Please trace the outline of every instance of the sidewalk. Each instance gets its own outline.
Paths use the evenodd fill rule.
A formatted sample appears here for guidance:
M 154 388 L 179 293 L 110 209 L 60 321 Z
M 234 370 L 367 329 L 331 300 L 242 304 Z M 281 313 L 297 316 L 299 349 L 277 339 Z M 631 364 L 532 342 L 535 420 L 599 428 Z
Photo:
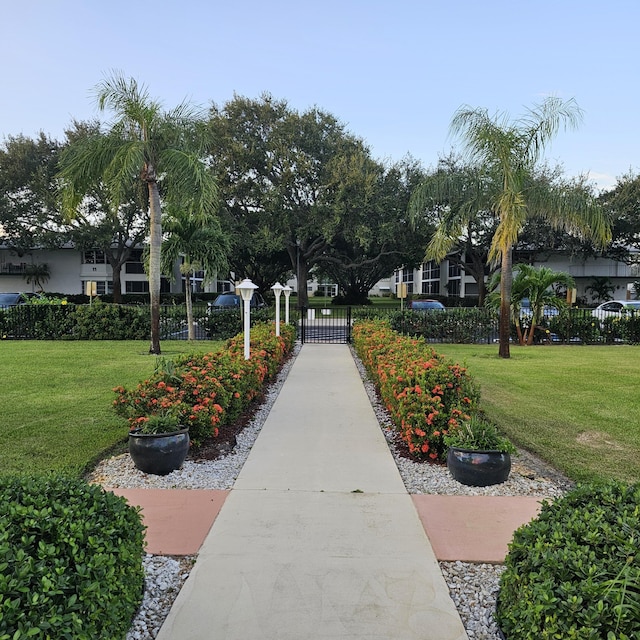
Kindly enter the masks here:
M 195 565 L 158 636 L 158 640 L 256 640 L 366 639 L 370 640 L 467 639 L 414 504 L 405 489 L 371 407 L 349 351 L 346 345 L 307 345 L 303 347 L 235 485 L 228 496 L 203 543 Z

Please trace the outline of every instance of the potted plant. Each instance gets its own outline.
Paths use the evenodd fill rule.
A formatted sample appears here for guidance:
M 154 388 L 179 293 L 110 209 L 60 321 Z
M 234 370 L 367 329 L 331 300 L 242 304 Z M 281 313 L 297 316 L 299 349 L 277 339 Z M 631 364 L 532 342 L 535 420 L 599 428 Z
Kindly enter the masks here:
M 516 449 L 506 437 L 500 435 L 496 427 L 482 416 L 475 414 L 468 421 L 461 423 L 459 427 L 451 430 L 445 437 L 445 442 L 448 447 L 447 460 L 447 466 L 453 478 L 463 484 L 471 486 L 487 486 L 504 482 L 508 478 L 511 467 L 511 453 L 515 453 Z
M 154 414 L 136 419 L 129 433 L 129 452 L 136 467 L 143 472 L 158 475 L 165 475 L 181 467 L 187 454 L 190 444 L 188 427 L 182 427 L 179 423 L 177 416 L 168 412 L 163 414 Z

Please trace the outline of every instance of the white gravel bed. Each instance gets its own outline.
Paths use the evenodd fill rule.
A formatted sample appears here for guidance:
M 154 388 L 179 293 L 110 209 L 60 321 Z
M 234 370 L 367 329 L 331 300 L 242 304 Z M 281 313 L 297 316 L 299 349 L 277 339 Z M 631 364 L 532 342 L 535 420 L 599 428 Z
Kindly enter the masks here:
M 408 492 L 414 494 L 473 495 L 520 495 L 553 498 L 563 494 L 572 484 L 554 470 L 524 451 L 514 456 L 512 471 L 506 483 L 483 488 L 467 487 L 453 480 L 444 466 L 415 462 L 401 455 L 396 445 L 397 437 L 388 413 L 379 401 L 373 384 L 368 380 L 363 366 L 354 354 L 355 361 L 375 413 Z M 213 461 L 185 462 L 182 469 L 164 476 L 155 476 L 142 473 L 135 468 L 127 453 L 101 462 L 88 479 L 107 487 L 132 488 L 158 488 L 231 489 L 276 399 L 300 348 L 297 344 L 294 353 L 266 392 L 264 401 L 249 423 L 237 437 L 237 444 L 229 455 Z M 493 617 L 499 577 L 504 568 L 500 565 L 453 562 L 441 562 L 440 567 L 470 640 L 501 640 Z M 144 561 L 146 579 L 144 599 L 126 640 L 153 640 L 188 574 L 195 558 L 177 558 L 147 555 Z

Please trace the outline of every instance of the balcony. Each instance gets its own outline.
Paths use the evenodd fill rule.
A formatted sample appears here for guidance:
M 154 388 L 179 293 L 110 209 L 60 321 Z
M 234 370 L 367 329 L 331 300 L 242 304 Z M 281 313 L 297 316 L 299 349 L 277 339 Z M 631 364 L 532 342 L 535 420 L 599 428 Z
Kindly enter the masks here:
M 27 271 L 27 263 L 14 264 L 4 262 L 6 263 L 0 263 L 0 276 L 16 276 L 14 275 L 22 276 L 26 275 Z

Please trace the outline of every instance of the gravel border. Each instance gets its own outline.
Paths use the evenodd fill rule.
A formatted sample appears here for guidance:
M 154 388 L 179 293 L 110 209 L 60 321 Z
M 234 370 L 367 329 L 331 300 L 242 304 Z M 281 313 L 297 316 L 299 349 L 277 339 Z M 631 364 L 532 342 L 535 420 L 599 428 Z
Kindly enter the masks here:
M 398 447 L 398 437 L 388 413 L 379 400 L 374 386 L 368 378 L 364 367 L 352 349 L 352 354 L 373 409 L 408 492 L 414 494 L 473 495 L 522 495 L 552 498 L 561 496 L 572 486 L 571 482 L 554 469 L 529 453 L 521 451 L 513 458 L 512 471 L 507 482 L 489 487 L 467 487 L 453 480 L 444 466 L 415 462 L 402 455 Z M 229 455 L 213 461 L 186 461 L 182 469 L 165 476 L 148 475 L 136 470 L 127 453 L 102 461 L 86 479 L 112 488 L 166 488 L 231 489 L 273 405 L 301 347 L 297 342 L 292 356 L 284 365 L 275 380 L 268 387 L 263 402 L 237 438 L 237 444 Z M 440 567 L 470 640 L 502 640 L 493 616 L 500 575 L 505 568 L 501 565 L 454 562 L 439 562 Z M 174 600 L 188 576 L 196 557 L 147 556 L 143 559 L 146 579 L 144 599 L 127 635 L 127 640 L 154 640 Z

